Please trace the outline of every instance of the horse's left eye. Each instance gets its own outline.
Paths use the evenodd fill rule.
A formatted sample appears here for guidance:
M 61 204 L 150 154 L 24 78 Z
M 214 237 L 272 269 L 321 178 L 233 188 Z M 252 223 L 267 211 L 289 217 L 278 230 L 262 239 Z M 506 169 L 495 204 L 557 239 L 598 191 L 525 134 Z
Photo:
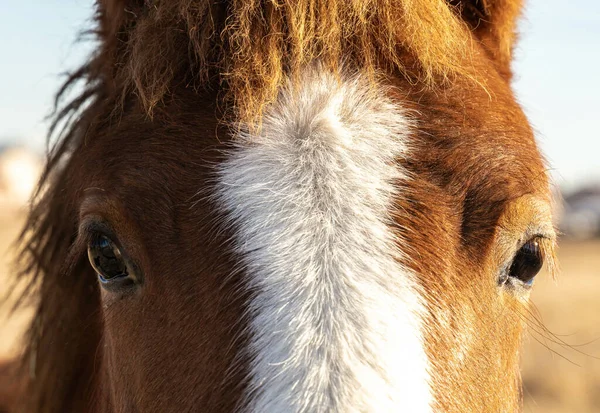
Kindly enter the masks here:
M 542 267 L 543 263 L 543 256 L 538 239 L 535 238 L 525 243 L 519 250 L 514 258 L 509 270 L 509 276 L 517 279 L 528 285 L 532 285 L 535 277 Z
M 103 235 L 96 235 L 88 245 L 88 257 L 91 265 L 98 275 L 99 280 L 105 284 L 115 280 L 124 279 L 130 276 L 130 272 L 127 263 L 120 250 L 111 239 Z

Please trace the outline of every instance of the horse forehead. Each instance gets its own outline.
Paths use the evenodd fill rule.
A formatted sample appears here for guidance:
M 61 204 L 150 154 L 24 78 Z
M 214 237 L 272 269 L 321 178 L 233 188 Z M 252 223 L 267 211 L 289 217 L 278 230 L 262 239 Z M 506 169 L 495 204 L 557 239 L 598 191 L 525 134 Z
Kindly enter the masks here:
M 509 85 L 506 81 L 496 76 L 489 76 L 485 81 L 486 88 L 463 81 L 457 81 L 455 86 L 440 93 L 428 92 L 421 94 L 409 94 L 405 101 L 414 111 L 417 127 L 411 140 L 412 150 L 409 158 L 402 159 L 413 176 L 420 177 L 420 182 L 434 186 L 454 203 L 454 213 L 462 213 L 464 219 L 477 218 L 478 206 L 485 205 L 489 207 L 496 205 L 501 209 L 508 202 L 525 194 L 534 193 L 545 199 L 550 198 L 544 162 L 537 147 L 532 129 L 522 109 L 515 100 Z M 477 219 L 482 224 L 493 222 L 491 218 L 487 220 Z

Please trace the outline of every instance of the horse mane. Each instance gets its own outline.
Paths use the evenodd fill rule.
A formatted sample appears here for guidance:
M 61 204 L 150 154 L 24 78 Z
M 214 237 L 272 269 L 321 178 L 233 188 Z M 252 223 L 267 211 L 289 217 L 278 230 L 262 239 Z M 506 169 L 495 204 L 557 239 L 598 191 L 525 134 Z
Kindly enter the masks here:
M 234 0 L 227 1 L 199 0 L 146 1 L 99 0 L 92 35 L 100 42 L 88 62 L 70 76 L 56 96 L 54 120 L 48 136 L 53 142 L 31 211 L 21 236 L 21 278 L 28 281 L 29 287 L 20 302 L 25 303 L 28 295 L 35 298 L 36 311 L 25 338 L 26 348 L 22 357 L 22 370 L 29 382 L 22 402 L 24 411 L 48 412 L 85 411 L 88 403 L 94 403 L 94 382 L 97 356 L 101 355 L 101 325 L 97 287 L 81 274 L 89 272 L 87 258 L 71 251 L 77 232 L 75 207 L 79 189 L 72 171 L 77 169 L 77 149 L 133 100 L 138 102 L 148 116 L 175 87 L 213 88 L 224 91 L 223 98 L 238 120 L 253 122 L 275 97 L 278 88 L 286 78 L 298 74 L 303 66 L 315 60 L 334 72 L 349 61 L 369 74 L 381 70 L 429 86 L 450 80 L 453 76 L 470 74 L 469 55 L 472 40 L 467 23 L 459 17 L 462 11 L 443 0 Z M 83 84 L 82 92 L 69 100 L 69 92 L 75 84 Z
M 94 325 L 98 318 L 99 305 L 97 292 L 86 275 L 89 271 L 85 257 L 74 254 L 72 249 L 77 233 L 77 222 L 74 216 L 77 188 L 72 188 L 76 181 L 71 172 L 76 169 L 77 149 L 107 100 L 104 87 L 94 79 L 94 65 L 86 64 L 70 76 L 56 95 L 54 119 L 47 136 L 55 141 L 48 154 L 45 167 L 32 200 L 32 206 L 18 241 L 20 249 L 17 260 L 20 268 L 16 282 L 25 281 L 27 286 L 18 299 L 16 308 L 34 303 L 35 312 L 24 337 L 24 350 L 21 357 L 20 374 L 26 384 L 25 391 L 21 393 L 17 411 L 55 412 L 68 411 L 86 411 L 94 374 L 95 351 L 101 341 L 99 325 Z M 85 89 L 66 104 L 62 104 L 72 86 L 84 81 Z

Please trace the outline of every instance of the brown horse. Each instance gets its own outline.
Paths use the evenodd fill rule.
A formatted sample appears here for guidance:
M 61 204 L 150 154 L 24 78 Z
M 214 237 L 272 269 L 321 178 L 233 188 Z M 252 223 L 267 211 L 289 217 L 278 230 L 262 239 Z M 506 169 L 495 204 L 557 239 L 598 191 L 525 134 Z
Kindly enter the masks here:
M 515 22 L 521 8 L 520 0 L 146 0 L 98 0 L 96 20 L 97 49 L 87 64 L 74 74 L 59 95 L 80 80 L 85 85 L 81 94 L 62 106 L 55 124 L 64 126 L 50 157 L 39 195 L 25 230 L 24 273 L 33 277 L 30 291 L 37 299 L 37 312 L 30 327 L 20 373 L 25 386 L 14 409 L 23 412 L 514 412 L 520 410 L 519 344 L 527 315 L 530 287 L 544 260 L 552 262 L 554 239 L 546 171 L 527 121 L 510 88 Z

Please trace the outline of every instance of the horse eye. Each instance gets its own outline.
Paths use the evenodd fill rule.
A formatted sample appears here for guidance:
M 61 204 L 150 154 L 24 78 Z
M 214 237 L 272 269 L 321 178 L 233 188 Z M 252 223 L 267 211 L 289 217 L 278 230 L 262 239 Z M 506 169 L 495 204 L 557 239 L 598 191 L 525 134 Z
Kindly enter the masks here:
M 88 245 L 88 257 L 91 265 L 96 272 L 100 281 L 105 284 L 114 280 L 127 278 L 129 275 L 129 270 L 124 258 L 119 249 L 111 239 L 103 235 L 96 235 Z
M 535 277 L 540 270 L 543 264 L 543 256 L 538 239 L 535 238 L 525 243 L 516 254 L 510 267 L 508 275 L 521 281 L 527 285 L 532 285 Z

